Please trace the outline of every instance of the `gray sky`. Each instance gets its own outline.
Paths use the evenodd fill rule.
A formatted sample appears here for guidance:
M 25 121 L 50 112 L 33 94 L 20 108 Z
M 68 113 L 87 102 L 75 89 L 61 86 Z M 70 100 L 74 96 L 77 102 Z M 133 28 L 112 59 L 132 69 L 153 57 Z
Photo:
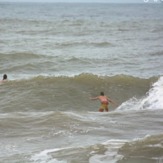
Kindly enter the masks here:
M 108 3 L 157 3 L 157 1 L 159 2 L 159 0 L 5 0 L 0 0 L 0 2 L 100 2 L 105 3 L 103 2 Z

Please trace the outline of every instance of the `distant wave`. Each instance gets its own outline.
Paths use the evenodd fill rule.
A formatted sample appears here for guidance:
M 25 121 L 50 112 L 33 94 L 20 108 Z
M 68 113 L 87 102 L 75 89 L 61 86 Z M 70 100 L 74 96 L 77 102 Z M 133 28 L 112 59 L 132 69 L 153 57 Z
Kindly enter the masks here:
M 55 46 L 58 47 L 64 47 L 62 48 L 67 47 L 72 47 L 75 46 L 73 47 L 80 46 L 86 46 L 101 47 L 110 47 L 115 46 L 111 43 L 106 41 L 97 42 L 93 41 L 95 42 L 84 41 L 86 42 L 82 41 L 84 42 L 67 42 L 63 43 L 65 42 L 61 43 L 56 43 Z
M 23 61 L 27 59 L 39 59 L 41 56 L 37 54 L 29 52 L 21 52 L 23 53 L 19 52 L 13 52 L 6 54 L 0 53 L 2 61 L 3 60 L 4 61 L 9 60 L 9 59 L 13 61 L 14 60 L 22 60 Z

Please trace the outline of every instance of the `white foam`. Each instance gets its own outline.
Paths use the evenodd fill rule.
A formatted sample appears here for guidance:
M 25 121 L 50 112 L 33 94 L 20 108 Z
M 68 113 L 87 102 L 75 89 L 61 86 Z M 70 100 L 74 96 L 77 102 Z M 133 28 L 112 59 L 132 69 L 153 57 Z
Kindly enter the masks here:
M 60 161 L 52 157 L 53 156 L 49 153 L 56 152 L 62 150 L 62 149 L 57 148 L 55 149 L 48 149 L 41 152 L 32 156 L 31 158 L 31 162 L 32 161 L 35 163 L 67 163 L 67 161 Z
M 123 103 L 116 109 L 119 110 L 134 110 L 151 109 L 163 109 L 163 77 L 159 77 L 161 78 L 155 83 L 154 83 L 152 87 L 149 91 L 146 96 L 141 99 L 138 99 L 134 97 Z
M 161 78 L 155 83 L 153 85 L 152 89 L 149 91 L 148 96 L 141 101 L 141 106 L 142 104 L 143 108 L 156 109 L 163 109 L 163 77 L 159 77 Z
M 103 143 L 102 143 L 107 149 L 107 151 L 103 154 L 93 155 L 91 158 L 90 156 L 89 163 L 114 163 L 121 159 L 124 156 L 122 156 L 118 154 L 117 154 L 119 149 L 127 142 L 129 141 L 125 140 L 122 140 L 112 139 L 107 141 Z

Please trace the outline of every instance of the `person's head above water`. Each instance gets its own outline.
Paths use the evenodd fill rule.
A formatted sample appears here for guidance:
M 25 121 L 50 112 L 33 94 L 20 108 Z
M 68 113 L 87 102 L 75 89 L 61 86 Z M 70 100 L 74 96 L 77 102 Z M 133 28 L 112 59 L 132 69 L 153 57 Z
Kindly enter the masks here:
M 7 80 L 7 75 L 5 73 L 3 76 L 3 80 Z
M 104 96 L 104 92 L 101 92 L 100 95 L 103 96 Z

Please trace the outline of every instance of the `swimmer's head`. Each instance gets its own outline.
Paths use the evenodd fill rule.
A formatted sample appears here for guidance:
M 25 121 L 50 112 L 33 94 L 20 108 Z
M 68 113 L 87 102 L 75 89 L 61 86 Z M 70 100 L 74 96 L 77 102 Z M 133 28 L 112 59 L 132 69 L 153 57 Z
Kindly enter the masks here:
M 104 92 L 101 92 L 100 95 L 103 96 L 104 96 Z
M 6 80 L 7 79 L 7 75 L 5 73 L 3 76 L 3 80 Z

